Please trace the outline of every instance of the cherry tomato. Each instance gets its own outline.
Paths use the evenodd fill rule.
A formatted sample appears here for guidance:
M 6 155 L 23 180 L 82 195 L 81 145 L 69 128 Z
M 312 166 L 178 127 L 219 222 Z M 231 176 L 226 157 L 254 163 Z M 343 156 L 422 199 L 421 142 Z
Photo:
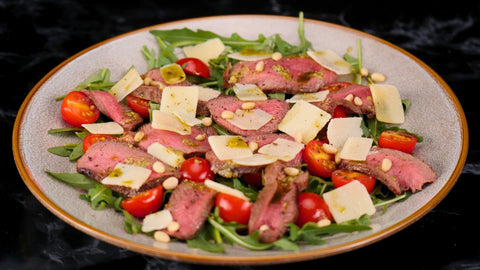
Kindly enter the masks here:
M 240 224 L 247 225 L 249 220 L 251 211 L 253 204 L 241 198 L 225 193 L 219 193 L 216 198 L 215 205 L 219 210 L 219 215 L 224 221 L 229 222 L 236 222 Z
M 303 153 L 303 159 L 307 166 L 308 171 L 312 174 L 316 176 L 323 177 L 330 177 L 333 171 L 336 169 L 335 156 L 334 154 L 330 154 L 324 151 L 322 146 L 324 143 L 323 141 L 314 139 L 308 142 Z
M 349 82 L 334 82 L 329 84 L 328 84 L 322 87 L 321 90 L 329 90 L 331 92 L 340 90 L 349 86 L 353 84 Z
M 84 138 L 83 143 L 83 148 L 84 152 L 88 152 L 86 151 L 95 143 L 99 141 L 111 140 L 115 140 L 115 137 L 105 134 L 89 134 Z
M 149 118 L 150 114 L 149 112 L 150 104 L 149 106 L 149 101 L 141 98 L 135 97 L 131 95 L 126 96 L 127 105 L 140 115 L 141 117 L 145 118 Z
M 181 180 L 190 180 L 194 182 L 203 182 L 208 179 L 213 180 L 214 178 L 214 174 L 212 170 L 211 171 L 211 166 L 209 161 L 203 158 L 199 157 L 191 157 L 184 161 L 181 165 L 179 169 L 181 173 Z
M 299 214 L 295 224 L 301 228 L 305 223 L 310 222 L 318 222 L 319 220 L 328 219 L 333 222 L 333 219 L 328 207 L 328 206 L 325 202 L 322 197 L 315 193 L 309 192 L 305 192 L 298 195 L 297 200 L 299 207 Z
M 379 147 L 394 149 L 399 150 L 406 153 L 412 153 L 415 147 L 417 142 L 417 138 L 412 135 L 402 131 L 387 130 L 382 132 L 379 138 L 378 143 Z
M 332 174 L 332 182 L 335 188 L 337 188 L 344 185 L 349 183 L 354 180 L 358 180 L 360 183 L 364 185 L 369 193 L 371 193 L 375 187 L 376 183 L 376 179 L 375 178 L 363 173 L 348 170 L 344 169 L 338 169 L 340 170 L 335 170 Z
M 185 58 L 181 59 L 176 62 L 178 65 L 182 66 L 185 73 L 189 75 L 194 75 L 199 76 L 205 78 L 209 78 L 210 76 L 210 71 L 207 65 L 199 59 L 190 57 L 191 58 Z
M 258 172 L 254 172 L 256 173 L 249 173 L 245 174 L 242 176 L 245 181 L 249 184 L 253 186 L 258 187 L 263 186 L 262 177 L 262 173 Z
M 71 125 L 75 127 L 81 127 L 82 124 L 88 124 L 96 122 L 100 116 L 100 112 L 93 103 L 89 97 L 85 94 L 79 91 L 72 91 L 66 95 L 62 102 L 61 107 L 61 114 L 64 121 Z
M 343 118 L 347 117 L 346 111 L 345 111 L 344 107 L 339 105 L 335 107 L 332 115 L 332 118 Z
M 153 188 L 132 197 L 127 198 L 122 200 L 121 204 L 122 208 L 135 217 L 142 218 L 151 213 L 153 213 L 159 210 L 162 204 L 163 200 L 163 188 L 160 184 L 159 186 Z

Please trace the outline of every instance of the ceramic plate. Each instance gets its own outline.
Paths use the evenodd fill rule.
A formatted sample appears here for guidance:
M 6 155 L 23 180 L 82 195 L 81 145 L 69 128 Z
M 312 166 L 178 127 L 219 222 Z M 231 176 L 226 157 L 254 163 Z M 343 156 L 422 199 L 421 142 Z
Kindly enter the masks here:
M 199 18 L 173 22 L 137 30 L 105 41 L 89 48 L 68 59 L 46 75 L 30 92 L 19 111 L 14 127 L 13 140 L 13 150 L 16 163 L 21 176 L 32 193 L 43 205 L 60 218 L 85 233 L 117 246 L 141 253 L 168 259 L 207 264 L 243 265 L 250 264 L 271 264 L 306 260 L 334 255 L 365 246 L 394 234 L 419 219 L 438 204 L 452 188 L 460 174 L 467 154 L 468 136 L 466 120 L 460 104 L 450 88 L 437 74 L 422 62 L 407 52 L 383 40 L 359 31 L 328 23 L 305 19 L 305 35 L 316 50 L 330 49 L 342 56 L 349 48 L 353 48 L 352 56 L 356 54 L 357 39 L 361 40 L 364 64 L 370 71 L 379 71 L 387 76 L 387 83 L 397 86 L 403 98 L 411 99 L 412 103 L 403 126 L 410 131 L 423 135 L 425 139 L 416 149 L 416 155 L 430 164 L 439 176 L 438 180 L 404 202 L 394 204 L 383 214 L 379 210 L 372 218 L 372 230 L 351 234 L 336 235 L 327 239 L 326 245 L 302 245 L 300 253 L 274 250 L 253 252 L 237 246 L 228 247 L 224 254 L 209 253 L 187 247 L 185 243 L 175 242 L 164 244 L 155 243 L 153 239 L 140 234 L 132 235 L 123 230 L 123 216 L 111 210 L 93 211 L 89 204 L 79 199 L 79 191 L 51 178 L 44 171 L 48 169 L 57 172 L 75 172 L 75 164 L 47 152 L 47 148 L 73 142 L 73 137 L 47 135 L 48 129 L 66 126 L 59 113 L 60 102 L 55 102 L 56 97 L 63 95 L 100 68 L 110 68 L 112 81 L 118 80 L 124 71 L 133 65 L 141 73 L 146 72 L 146 63 L 140 51 L 143 45 L 157 49 L 158 45 L 148 30 L 183 28 L 210 30 L 223 36 L 229 36 L 235 32 L 248 39 L 255 39 L 261 33 L 267 36 L 277 33 L 293 44 L 299 44 L 297 18 L 276 16 L 239 15 Z

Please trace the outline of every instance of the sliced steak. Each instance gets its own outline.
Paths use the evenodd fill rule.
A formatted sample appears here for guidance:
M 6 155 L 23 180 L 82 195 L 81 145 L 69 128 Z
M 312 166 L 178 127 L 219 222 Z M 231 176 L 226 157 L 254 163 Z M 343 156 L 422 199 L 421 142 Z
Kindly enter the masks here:
M 265 185 L 259 193 L 256 201 L 253 206 L 248 226 L 249 228 L 249 234 L 259 230 L 259 241 L 269 243 L 280 239 L 287 230 L 287 224 L 295 222 L 298 216 L 298 212 L 297 195 L 307 187 L 309 174 L 305 172 L 295 177 L 287 176 L 283 170 L 286 166 L 279 161 L 265 167 L 265 172 L 264 177 L 265 181 Z
M 417 190 L 422 190 L 423 184 L 434 182 L 438 177 L 435 171 L 427 163 L 412 155 L 397 150 L 377 147 L 373 147 L 367 156 L 366 161 L 362 163 L 350 161 L 342 161 L 340 167 L 358 171 L 368 174 L 376 178 L 383 183 L 393 192 L 398 195 L 403 191 L 411 190 L 414 194 Z M 387 172 L 382 171 L 381 166 L 384 159 L 389 159 L 392 163 L 391 167 Z
M 202 229 L 206 220 L 214 205 L 215 197 L 217 193 L 216 191 L 207 187 L 202 183 L 194 183 L 196 182 L 186 180 L 181 182 L 174 190 L 170 197 L 165 209 L 168 209 L 171 213 L 174 221 L 178 222 L 180 226 L 178 230 L 174 232 L 170 232 L 166 231 L 169 235 L 179 239 L 186 240 L 194 238 L 197 233 Z
M 100 182 L 112 172 L 115 166 L 119 163 L 123 163 L 135 165 L 151 169 L 152 173 L 145 183 L 138 189 L 134 189 L 123 186 L 111 185 L 106 185 L 111 189 L 121 194 L 128 196 L 133 196 L 147 190 L 160 184 L 166 179 L 171 176 L 179 177 L 180 175 L 178 171 L 165 164 L 166 170 L 164 173 L 158 173 L 152 170 L 152 165 L 159 160 L 144 151 L 121 142 L 111 141 L 99 141 L 91 146 L 87 152 L 77 161 L 77 171 L 95 180 Z
M 109 93 L 104 91 L 96 90 L 82 90 L 93 102 L 98 109 L 105 115 L 110 118 L 115 122 L 119 124 L 123 127 L 125 131 L 129 131 L 134 129 L 143 122 L 143 118 L 139 114 L 135 112 L 127 105 L 121 102 L 117 102 L 115 98 Z
M 232 124 L 227 120 L 222 118 L 221 115 L 223 111 L 229 111 L 234 112 L 238 109 L 241 109 L 243 102 L 233 96 L 221 95 L 207 102 L 207 106 L 215 122 L 229 131 L 234 134 L 248 136 L 246 135 L 271 133 L 276 132 L 279 124 L 289 110 L 289 104 L 283 100 L 275 99 L 270 99 L 265 101 L 255 102 L 255 108 L 260 109 L 274 116 L 273 119 L 257 130 L 244 130 Z
M 365 86 L 356 84 L 353 84 L 345 88 L 335 91 L 330 92 L 327 96 L 324 101 L 320 102 L 313 103 L 320 108 L 332 114 L 334 110 L 337 106 L 341 106 L 348 110 L 345 112 L 348 114 L 354 113 L 357 114 L 365 114 L 369 118 L 375 117 L 375 110 L 372 97 L 371 92 L 369 88 Z M 361 104 L 353 102 L 355 97 L 360 98 Z M 347 100 L 346 97 L 352 95 L 353 100 Z
M 295 94 L 301 92 L 317 92 L 323 85 L 336 81 L 339 76 L 335 73 L 326 69 L 320 65 L 308 56 L 292 56 L 290 57 L 284 57 L 277 61 L 270 59 L 266 59 L 255 61 L 242 61 L 237 63 L 230 68 L 228 68 L 224 74 L 224 86 L 227 88 L 232 87 L 235 83 L 248 84 L 255 84 L 266 93 L 282 93 Z M 261 61 L 264 63 L 264 68 L 261 72 L 256 70 L 257 63 Z

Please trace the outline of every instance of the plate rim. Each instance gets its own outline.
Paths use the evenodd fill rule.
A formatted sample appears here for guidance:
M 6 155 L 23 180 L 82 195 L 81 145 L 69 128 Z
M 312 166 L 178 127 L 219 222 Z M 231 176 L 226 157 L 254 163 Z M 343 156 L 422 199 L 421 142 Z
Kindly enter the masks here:
M 28 93 L 17 113 L 12 134 L 12 146 L 15 163 L 18 171 L 25 184 L 30 191 L 42 205 L 59 218 L 73 227 L 95 238 L 124 249 L 160 258 L 191 263 L 225 265 L 258 265 L 288 263 L 322 258 L 358 249 L 382 240 L 404 229 L 424 216 L 437 205 L 451 190 L 460 176 L 466 160 L 469 142 L 467 121 L 462 107 L 457 97 L 445 81 L 432 69 L 422 61 L 405 50 L 385 40 L 365 32 L 341 25 L 314 19 L 304 18 L 304 22 L 319 24 L 354 33 L 356 35 L 369 38 L 386 45 L 400 52 L 412 60 L 430 75 L 442 88 L 453 104 L 460 120 L 462 148 L 458 160 L 452 173 L 442 188 L 424 205 L 406 218 L 395 224 L 363 238 L 338 245 L 312 250 L 274 255 L 246 256 L 238 257 L 227 255 L 193 254 L 156 248 L 152 246 L 148 246 L 119 237 L 100 230 L 74 217 L 62 209 L 43 193 L 34 180 L 34 176 L 23 160 L 20 145 L 20 136 L 19 136 L 26 110 L 32 99 L 44 83 L 63 67 L 77 58 L 94 49 L 121 38 L 141 32 L 148 31 L 171 24 L 204 20 L 253 17 L 271 18 L 289 20 L 298 20 L 298 18 L 289 16 L 265 14 L 237 14 L 233 15 L 221 15 L 190 18 L 166 22 L 137 29 L 106 39 L 82 50 L 66 59 L 46 74 Z

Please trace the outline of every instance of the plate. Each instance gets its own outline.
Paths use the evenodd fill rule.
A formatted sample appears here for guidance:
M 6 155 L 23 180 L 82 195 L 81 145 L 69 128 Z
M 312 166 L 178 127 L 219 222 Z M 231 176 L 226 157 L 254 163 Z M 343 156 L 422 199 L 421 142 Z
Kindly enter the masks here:
M 436 182 L 427 186 L 404 202 L 393 204 L 383 215 L 381 210 L 371 218 L 372 230 L 349 234 L 340 234 L 327 238 L 326 245 L 304 245 L 299 252 L 270 250 L 266 251 L 250 251 L 238 246 L 228 247 L 225 254 L 215 254 L 189 248 L 183 242 L 157 243 L 151 238 L 140 234 L 132 235 L 123 230 L 123 216 L 110 209 L 99 211 L 92 210 L 89 204 L 79 199 L 79 191 L 52 178 L 45 173 L 47 169 L 57 172 L 75 172 L 75 164 L 47 152 L 47 148 L 73 142 L 71 136 L 53 136 L 47 134 L 48 129 L 66 126 L 59 113 L 61 102 L 55 102 L 56 97 L 63 95 L 100 68 L 110 68 L 112 82 L 121 78 L 123 72 L 133 64 L 140 73 L 147 72 L 146 63 L 140 49 L 145 45 L 149 48 L 159 48 L 149 30 L 184 28 L 209 30 L 224 36 L 229 36 L 235 32 L 248 39 L 256 39 L 259 33 L 267 36 L 276 33 L 281 33 L 282 38 L 294 44 L 299 44 L 298 32 L 298 18 L 267 15 L 233 15 L 190 19 L 172 22 L 141 29 L 112 38 L 86 49 L 66 60 L 46 75 L 30 92 L 19 110 L 14 127 L 12 144 L 15 161 L 20 174 L 28 188 L 43 205 L 58 217 L 84 233 L 114 245 L 140 253 L 172 260 L 207 264 L 244 265 L 285 263 L 325 257 L 363 247 L 392 235 L 418 220 L 436 206 L 452 188 L 460 174 L 466 159 L 468 142 L 468 130 L 465 116 L 458 100 L 447 84 L 428 66 L 412 55 L 398 47 L 368 34 L 341 26 L 319 21 L 304 19 L 305 35 L 316 50 L 331 49 L 341 56 L 351 47 L 355 56 L 357 40 L 361 40 L 364 65 L 371 71 L 379 71 L 387 76 L 387 83 L 397 86 L 402 97 L 413 101 L 403 126 L 412 132 L 421 134 L 426 139 L 416 148 L 416 155 L 430 164 L 440 177 Z

